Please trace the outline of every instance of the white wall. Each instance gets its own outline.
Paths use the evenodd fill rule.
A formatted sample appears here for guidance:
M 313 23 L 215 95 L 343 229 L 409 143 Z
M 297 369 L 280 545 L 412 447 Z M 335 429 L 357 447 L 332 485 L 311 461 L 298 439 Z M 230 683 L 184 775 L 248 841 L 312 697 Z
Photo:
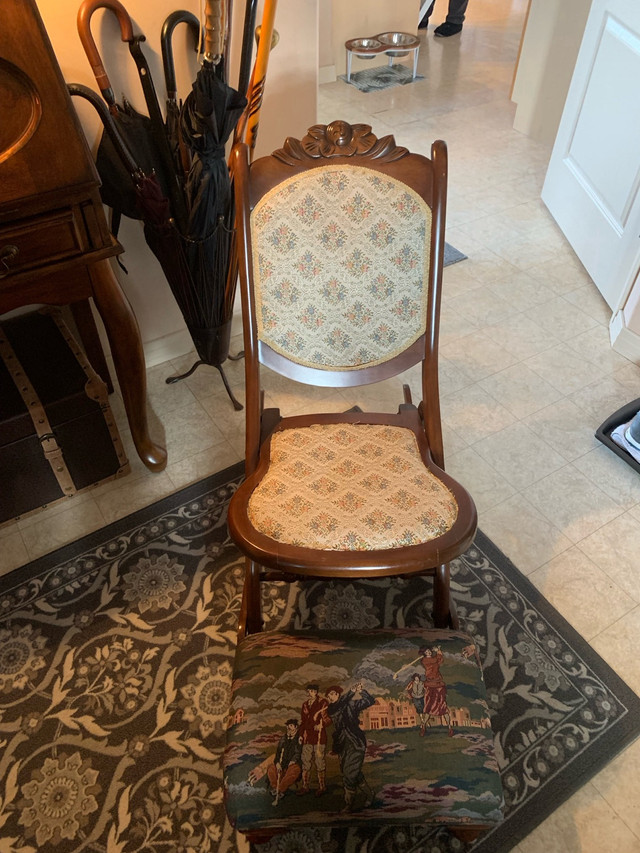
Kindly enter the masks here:
M 256 154 L 268 153 L 282 143 L 287 135 L 303 134 L 316 120 L 318 57 L 318 0 L 279 0 L 275 23 L 281 38 L 270 59 Z M 181 355 L 192 348 L 191 340 L 160 267 L 144 241 L 140 222 L 124 219 L 118 237 L 126 250 L 123 259 L 129 271 L 128 277 L 114 267 L 138 319 L 148 365 Z M 38 0 L 38 6 L 65 80 L 97 87 L 77 34 L 76 21 L 79 0 Z M 136 109 L 145 112 L 145 105 L 135 65 L 126 45 L 121 41 L 117 20 L 112 13 L 99 8 L 92 17 L 92 31 L 119 101 L 123 91 Z M 143 32 L 147 39 L 143 47 L 161 102 L 165 99 L 159 38 L 163 20 L 178 7 L 199 14 L 200 1 L 193 0 L 125 0 L 125 5 L 133 21 L 135 33 Z M 185 98 L 198 69 L 195 53 L 191 50 L 186 27 L 182 25 L 175 30 L 173 44 L 179 94 Z M 76 98 L 77 109 L 91 147 L 96 149 L 101 126 L 90 105 Z M 236 81 L 245 5 L 236 1 L 234 7 L 231 84 Z M 262 17 L 259 6 L 257 23 Z
M 279 0 L 275 26 L 279 33 L 280 39 L 270 58 L 268 70 L 266 92 L 260 122 L 256 156 L 262 156 L 281 146 L 287 136 L 301 137 L 317 120 L 317 97 L 319 58 L 318 27 L 318 0 Z M 262 3 L 258 6 L 258 22 L 261 15 Z M 238 16 L 237 25 L 241 24 Z M 239 55 L 239 47 L 235 55 Z
M 335 81 L 336 77 L 336 72 L 333 43 L 333 0 L 319 0 L 319 82 L 322 83 Z
M 592 0 L 530 0 L 528 16 L 521 44 L 521 50 L 513 86 L 512 99 L 517 105 L 514 123 L 515 129 L 539 141 L 552 145 L 555 139 Z

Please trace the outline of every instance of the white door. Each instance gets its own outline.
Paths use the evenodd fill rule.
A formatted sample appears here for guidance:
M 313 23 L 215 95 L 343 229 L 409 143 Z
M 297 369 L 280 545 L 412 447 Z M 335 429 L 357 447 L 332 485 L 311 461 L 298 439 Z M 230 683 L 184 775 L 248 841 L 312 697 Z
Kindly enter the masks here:
M 636 0 L 593 0 L 583 39 L 543 188 L 542 199 L 607 302 L 614 311 L 621 306 L 637 272 L 640 254 L 640 2 Z

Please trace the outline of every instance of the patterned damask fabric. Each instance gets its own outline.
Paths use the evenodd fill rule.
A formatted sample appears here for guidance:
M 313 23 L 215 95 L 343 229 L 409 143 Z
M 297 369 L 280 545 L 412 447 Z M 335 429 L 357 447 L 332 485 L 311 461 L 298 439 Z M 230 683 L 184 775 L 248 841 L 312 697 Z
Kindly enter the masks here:
M 259 338 L 278 352 L 299 364 L 325 369 L 356 369 L 380 363 L 410 347 L 424 331 L 426 319 L 426 291 L 428 279 L 431 211 L 424 201 L 403 183 L 361 167 L 328 166 L 315 169 L 281 183 L 257 204 L 252 215 L 252 240 L 254 256 L 254 277 Z
M 323 424 L 278 432 L 272 438 L 270 468 L 250 498 L 248 510 L 250 521 L 257 530 L 281 542 L 326 550 L 374 550 L 418 544 L 443 535 L 457 518 L 457 504 L 450 490 L 424 466 L 414 434 L 406 428 L 371 424 Z

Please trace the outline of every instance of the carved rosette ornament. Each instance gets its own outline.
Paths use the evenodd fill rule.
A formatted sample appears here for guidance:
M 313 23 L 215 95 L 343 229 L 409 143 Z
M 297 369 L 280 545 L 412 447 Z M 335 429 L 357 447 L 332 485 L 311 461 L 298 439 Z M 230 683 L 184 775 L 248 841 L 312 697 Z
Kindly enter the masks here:
M 322 157 L 355 157 L 365 160 L 377 160 L 382 163 L 392 162 L 400 159 L 408 154 L 408 149 L 396 145 L 394 137 L 390 135 L 378 139 L 371 131 L 371 126 L 364 124 L 351 125 L 341 120 L 336 120 L 327 125 L 316 125 L 310 128 L 306 136 L 301 140 L 290 137 L 285 141 L 284 146 L 273 153 L 274 157 L 284 163 L 293 166 Z

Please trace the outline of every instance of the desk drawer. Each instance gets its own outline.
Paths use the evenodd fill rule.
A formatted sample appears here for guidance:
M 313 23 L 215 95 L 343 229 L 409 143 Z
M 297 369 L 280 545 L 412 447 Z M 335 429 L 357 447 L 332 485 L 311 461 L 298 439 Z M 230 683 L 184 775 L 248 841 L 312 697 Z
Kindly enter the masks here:
M 88 250 L 87 242 L 82 220 L 78 221 L 76 210 L 72 208 L 12 223 L 11 225 L 0 227 L 0 280 L 14 273 L 74 256 Z

